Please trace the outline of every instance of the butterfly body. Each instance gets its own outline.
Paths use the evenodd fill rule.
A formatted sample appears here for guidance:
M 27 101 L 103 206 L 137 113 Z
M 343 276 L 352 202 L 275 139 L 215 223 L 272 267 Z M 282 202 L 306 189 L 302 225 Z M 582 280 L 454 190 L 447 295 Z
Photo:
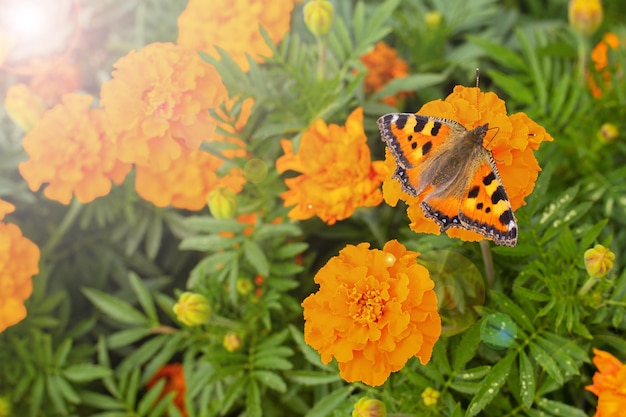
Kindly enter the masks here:
M 454 120 L 408 113 L 390 113 L 379 118 L 378 123 L 382 138 L 396 160 L 396 167 L 393 178 L 399 181 L 404 192 L 412 196 L 424 195 L 420 205 L 426 217 L 435 220 L 442 232 L 453 226 L 475 231 L 501 245 L 515 246 L 517 239 L 517 225 L 511 207 L 491 152 L 482 146 L 488 127 L 488 123 L 469 130 Z

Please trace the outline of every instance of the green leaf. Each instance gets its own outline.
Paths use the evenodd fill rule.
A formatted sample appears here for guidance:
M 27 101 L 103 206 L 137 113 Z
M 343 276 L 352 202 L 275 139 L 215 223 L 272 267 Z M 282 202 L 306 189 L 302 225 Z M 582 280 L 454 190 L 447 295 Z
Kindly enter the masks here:
M 266 277 L 269 275 L 269 263 L 265 254 L 259 245 L 255 242 L 248 239 L 243 242 L 243 248 L 244 254 L 246 258 L 259 274 Z
M 276 373 L 269 371 L 259 370 L 255 370 L 251 372 L 251 376 L 267 387 L 278 392 L 283 393 L 287 392 L 287 386 L 284 380 Z
M 537 402 L 540 408 L 546 411 L 551 415 L 563 417 L 589 417 L 584 411 L 579 408 L 575 407 L 556 401 L 550 400 L 545 398 L 541 398 Z
M 516 304 L 512 300 L 502 293 L 497 291 L 491 291 L 490 295 L 494 301 L 499 307 L 499 311 L 502 311 L 511 316 L 516 323 L 526 331 L 530 333 L 534 332 L 534 327 L 532 323 L 525 312 Z
M 295 224 L 286 224 L 264 224 L 257 228 L 258 229 L 254 232 L 254 236 L 257 241 L 269 238 L 287 237 L 291 237 L 300 236 L 302 233 L 301 229 Z
M 55 353 L 54 361 L 55 365 L 59 368 L 63 368 L 67 359 L 68 354 L 71 350 L 73 342 L 72 339 L 65 339 L 58 347 Z
M 163 233 L 163 224 L 162 217 L 157 215 L 153 215 L 145 237 L 145 244 L 146 254 L 149 260 L 154 260 L 157 255 L 161 245 Z
M 263 411 L 261 405 L 261 393 L 260 389 L 258 385 L 254 379 L 249 379 L 248 384 L 246 398 L 246 415 L 250 417 L 262 417 Z
M 495 364 L 481 385 L 478 391 L 472 399 L 466 411 L 466 417 L 472 417 L 476 415 L 486 407 L 496 396 L 502 387 L 511 369 L 514 360 L 516 356 L 516 351 L 510 351 L 506 356 Z
M 141 327 L 139 328 L 132 328 L 119 331 L 112 334 L 107 337 L 107 344 L 109 348 L 113 349 L 117 349 L 126 346 L 130 345 L 149 335 L 153 331 L 149 328 L 145 327 Z
M 141 416 L 146 415 L 150 411 L 161 394 L 165 386 L 166 382 L 165 378 L 160 378 L 155 385 L 150 388 L 145 395 L 143 395 L 137 406 L 137 413 Z M 176 394 L 172 391 L 169 396 L 170 401 Z
M 184 219 L 183 223 L 185 227 L 198 233 L 215 233 L 228 231 L 237 233 L 243 231 L 247 225 L 240 223 L 234 219 L 219 219 L 207 216 L 191 216 Z
M 111 318 L 121 323 L 133 325 L 147 325 L 149 321 L 148 318 L 132 307 L 127 303 L 116 297 L 105 293 L 99 290 L 87 288 L 83 288 L 82 291 L 98 309 Z
M 256 368 L 270 369 L 283 370 L 288 370 L 293 368 L 293 364 L 289 361 L 283 358 L 277 357 L 273 357 L 269 357 L 253 358 L 253 366 Z
M 481 379 L 489 373 L 491 367 L 487 365 L 482 365 L 470 369 L 464 370 L 460 372 L 454 374 L 455 380 L 470 381 Z
M 123 410 L 123 405 L 118 400 L 114 398 L 109 395 L 105 395 L 97 392 L 87 391 L 81 391 L 80 395 L 83 404 L 99 409 L 106 410 Z
M 531 363 L 524 351 L 519 351 L 519 378 L 520 396 L 524 405 L 528 408 L 531 408 L 534 400 L 536 383 L 535 378 L 534 371 Z
M 40 411 L 43 400 L 45 385 L 45 377 L 43 374 L 39 374 L 34 383 L 31 391 L 29 411 L 29 417 L 34 417 L 38 416 Z
M 279 260 L 285 259 L 292 258 L 301 253 L 305 251 L 309 246 L 309 244 L 305 242 L 297 242 L 295 243 L 289 243 L 282 246 L 277 249 L 273 254 L 273 259 L 281 259 Z
M 327 371 L 329 367 L 321 362 L 320 354 L 311 347 L 305 343 L 302 332 L 293 325 L 289 325 L 288 328 L 291 334 L 293 339 L 296 343 L 303 355 L 306 360 L 311 364 L 321 369 Z
M 209 235 L 207 236 L 194 236 L 183 239 L 179 245 L 179 249 L 184 250 L 191 250 L 213 252 L 231 248 L 242 241 L 241 237 L 236 236 L 234 237 L 225 237 L 217 235 Z
M 528 105 L 533 105 L 535 101 L 533 93 L 521 82 L 520 82 L 518 77 L 513 76 L 509 76 L 495 70 L 489 72 L 490 77 L 493 79 L 494 83 L 510 96 L 515 98 L 516 101 Z
M 330 384 L 337 381 L 341 380 L 341 377 L 337 374 L 330 374 L 326 372 L 310 371 L 294 371 L 287 374 L 287 378 L 292 381 L 298 384 L 310 386 Z
M 153 325 L 159 324 L 158 314 L 151 295 L 149 291 L 137 274 L 130 272 L 128 276 L 131 286 L 139 301 L 144 311 L 147 315 L 151 321 Z
M 400 92 L 409 91 L 418 91 L 425 88 L 434 86 L 443 83 L 446 78 L 446 74 L 440 73 L 422 73 L 400 78 L 396 78 L 389 82 L 381 89 L 371 96 L 370 100 L 379 100 L 396 94 Z
M 520 56 L 519 52 L 515 51 L 510 48 L 506 47 L 499 43 L 496 43 L 478 36 L 468 35 L 467 37 L 468 41 L 480 47 L 488 53 L 489 57 L 507 68 L 514 69 L 525 72 L 527 69 L 527 64 Z M 491 76 L 492 72 L 490 71 L 489 75 Z
M 249 379 L 240 377 L 235 379 L 233 383 L 229 386 L 226 392 L 223 397 L 221 407 L 221 414 L 223 415 L 227 413 L 234 403 L 234 402 L 242 397 L 243 392 Z
M 481 341 L 480 332 L 480 322 L 476 322 L 468 329 L 464 333 L 459 344 L 454 351 L 453 368 L 456 372 L 462 368 L 475 356 Z
M 540 365 L 559 385 L 563 385 L 564 379 L 558 366 L 549 354 L 542 348 L 537 344 L 532 341 L 529 345 L 531 354 L 536 364 Z
M 46 390 L 48 397 L 51 401 L 54 408 L 58 412 L 63 415 L 67 415 L 68 413 L 67 405 L 64 399 L 61 386 L 58 379 L 61 379 L 58 374 L 46 374 Z
M 327 417 L 345 401 L 350 394 L 355 388 L 353 385 L 349 385 L 336 390 L 326 396 L 315 404 L 315 405 L 304 417 Z
M 84 364 L 78 364 L 72 365 L 63 370 L 62 373 L 68 380 L 75 382 L 86 382 L 106 377 L 112 375 L 112 370 L 105 366 L 86 363 Z

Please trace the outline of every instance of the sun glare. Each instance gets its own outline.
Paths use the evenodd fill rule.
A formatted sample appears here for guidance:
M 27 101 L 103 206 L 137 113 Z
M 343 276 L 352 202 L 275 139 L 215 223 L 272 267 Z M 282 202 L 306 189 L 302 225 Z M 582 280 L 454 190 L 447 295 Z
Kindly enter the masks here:
M 15 36 L 19 41 L 40 39 L 46 34 L 49 24 L 46 14 L 46 10 L 41 2 L 21 1 L 23 2 L 16 2 L 9 6 L 3 13 L 3 19 L 6 30 Z

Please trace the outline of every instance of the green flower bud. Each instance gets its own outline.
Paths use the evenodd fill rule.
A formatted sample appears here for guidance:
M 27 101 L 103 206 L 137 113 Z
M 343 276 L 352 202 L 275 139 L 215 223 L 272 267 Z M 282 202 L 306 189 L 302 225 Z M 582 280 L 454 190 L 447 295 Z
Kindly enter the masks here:
M 197 326 L 207 323 L 211 315 L 211 307 L 207 298 L 200 294 L 189 292 L 183 292 L 179 298 L 178 302 L 174 305 L 173 310 L 178 320 L 188 326 Z
M 352 417 L 386 417 L 387 415 L 386 406 L 382 401 L 366 397 L 362 397 L 355 405 L 352 413 Z
M 591 277 L 600 278 L 607 275 L 613 267 L 615 258 L 615 254 L 602 245 L 597 244 L 594 248 L 585 251 L 584 256 L 584 261 L 587 272 Z
M 332 22 L 334 12 L 332 4 L 326 0 L 310 0 L 304 7 L 303 11 L 304 13 L 304 20 L 306 25 L 311 32 L 317 36 L 323 36 L 329 32 Z
M 228 188 L 218 187 L 209 193 L 208 200 L 209 209 L 214 218 L 221 219 L 231 219 L 236 215 L 237 207 L 236 194 Z
M 231 331 L 230 331 L 224 336 L 223 341 L 223 345 L 226 350 L 230 352 L 233 352 L 237 350 L 241 347 L 241 338 L 235 332 Z
M 440 396 L 441 394 L 440 392 L 431 387 L 428 387 L 422 392 L 421 397 L 423 402 L 427 407 L 433 406 L 437 404 Z

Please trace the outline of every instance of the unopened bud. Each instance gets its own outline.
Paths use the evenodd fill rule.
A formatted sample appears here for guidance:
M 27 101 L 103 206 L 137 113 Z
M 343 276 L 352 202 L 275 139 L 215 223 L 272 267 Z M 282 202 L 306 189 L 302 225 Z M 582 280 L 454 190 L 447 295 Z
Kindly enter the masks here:
M 304 7 L 303 11 L 304 13 L 304 20 L 306 25 L 311 32 L 317 36 L 323 36 L 329 32 L 332 22 L 334 12 L 332 3 L 326 0 L 310 0 Z

